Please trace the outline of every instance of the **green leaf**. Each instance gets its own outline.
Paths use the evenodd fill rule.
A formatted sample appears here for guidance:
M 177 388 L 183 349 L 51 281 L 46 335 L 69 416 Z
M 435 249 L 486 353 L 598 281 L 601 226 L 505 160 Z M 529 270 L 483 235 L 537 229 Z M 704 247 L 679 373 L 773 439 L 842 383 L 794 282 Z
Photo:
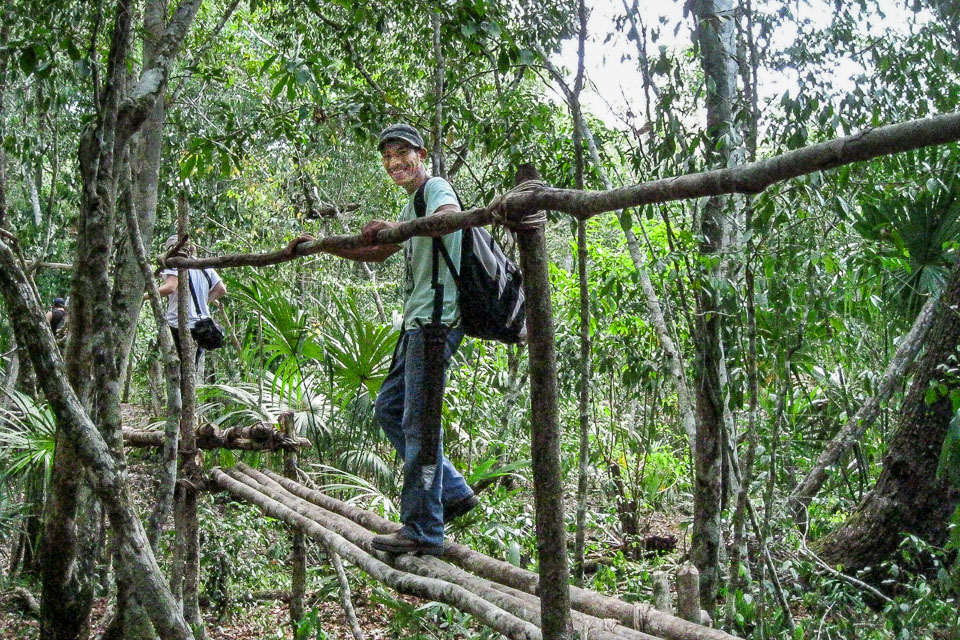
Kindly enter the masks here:
M 38 62 L 37 54 L 34 47 L 24 47 L 21 51 L 19 62 L 21 71 L 25 74 L 32 74 L 36 67 Z
M 271 95 L 274 99 L 280 94 L 287 82 L 289 78 L 288 76 L 282 76 L 274 86 L 271 91 Z
M 536 61 L 536 57 L 534 53 L 527 49 L 521 49 L 519 55 L 519 59 L 521 64 L 527 65 L 531 65 Z
M 312 75 L 308 68 L 302 67 L 297 69 L 295 77 L 296 77 L 296 82 L 301 85 L 306 84 L 312 79 Z
M 192 175 L 196 167 L 199 157 L 197 154 L 189 154 L 185 161 L 180 164 L 180 180 L 184 179 Z
M 267 58 L 263 63 L 258 74 L 262 76 L 272 65 L 278 56 L 276 54 Z
M 67 51 L 69 57 L 71 61 L 75 62 L 80 59 L 81 55 L 79 51 L 71 38 L 64 38 L 63 44 Z
M 481 28 L 492 38 L 497 39 L 501 36 L 502 32 L 500 26 L 496 22 L 485 21 L 481 23 Z
M 461 25 L 460 29 L 462 34 L 468 38 L 474 35 L 477 31 L 477 27 L 475 23 L 467 23 L 462 25 Z

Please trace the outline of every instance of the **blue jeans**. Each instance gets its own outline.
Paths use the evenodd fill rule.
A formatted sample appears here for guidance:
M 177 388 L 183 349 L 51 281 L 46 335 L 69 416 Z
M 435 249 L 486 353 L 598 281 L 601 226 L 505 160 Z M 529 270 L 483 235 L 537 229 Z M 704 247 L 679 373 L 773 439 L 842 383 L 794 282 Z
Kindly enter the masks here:
M 432 545 L 442 544 L 444 531 L 443 520 L 444 506 L 469 497 L 473 493 L 463 477 L 443 454 L 441 437 L 438 442 L 437 460 L 441 461 L 440 465 L 441 472 L 432 474 L 432 481 L 427 485 L 419 462 L 421 421 L 423 410 L 422 398 L 426 374 L 424 364 L 424 337 L 422 329 L 406 330 L 400 338 L 391 368 L 381 387 L 375 403 L 375 414 L 383 430 L 403 460 L 403 486 L 401 496 L 401 520 L 404 534 L 411 539 Z M 460 327 L 449 330 L 445 352 L 443 385 L 450 360 L 463 339 L 463 331 Z

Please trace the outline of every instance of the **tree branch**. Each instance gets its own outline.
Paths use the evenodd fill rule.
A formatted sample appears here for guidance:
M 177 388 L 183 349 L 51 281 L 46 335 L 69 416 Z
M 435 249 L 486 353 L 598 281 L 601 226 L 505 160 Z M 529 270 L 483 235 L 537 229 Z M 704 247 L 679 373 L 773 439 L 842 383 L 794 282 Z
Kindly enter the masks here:
M 531 210 L 552 210 L 567 213 L 578 219 L 586 219 L 601 213 L 649 204 L 735 193 L 756 194 L 776 183 L 804 175 L 914 149 L 960 140 L 960 113 L 953 113 L 865 130 L 853 135 L 786 153 L 750 164 L 646 182 L 631 186 L 602 191 L 581 191 L 543 186 L 511 197 L 505 208 L 508 214 Z M 299 244 L 293 252 L 283 250 L 261 254 L 237 254 L 207 258 L 170 258 L 165 263 L 171 267 L 207 268 L 212 267 L 266 266 L 289 261 L 306 255 L 365 246 L 363 239 L 359 236 L 332 236 Z M 491 224 L 493 218 L 486 207 L 425 217 L 377 233 L 375 244 L 398 244 L 414 236 L 444 234 L 467 227 Z

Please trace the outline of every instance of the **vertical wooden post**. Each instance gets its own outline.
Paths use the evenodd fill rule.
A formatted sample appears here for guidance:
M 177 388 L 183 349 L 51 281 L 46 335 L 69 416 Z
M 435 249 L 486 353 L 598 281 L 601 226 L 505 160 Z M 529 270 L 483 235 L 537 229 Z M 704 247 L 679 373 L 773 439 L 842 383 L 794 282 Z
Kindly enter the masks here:
M 669 578 L 667 573 L 662 571 L 657 571 L 652 574 L 653 582 L 653 589 L 654 605 L 657 610 L 664 613 L 673 614 L 673 610 L 669 586 Z
M 306 555 L 304 534 L 296 529 L 291 528 L 291 591 L 289 605 L 291 621 L 294 637 L 296 637 L 298 625 L 304 614 L 304 603 L 306 583 Z M 284 475 L 294 482 L 298 481 L 297 473 L 298 455 L 295 448 L 289 447 L 283 449 L 284 469 Z M 279 415 L 280 427 L 285 437 L 291 439 L 297 436 L 294 425 L 294 412 L 285 412 Z
M 684 619 L 699 624 L 701 619 L 700 610 L 700 582 L 698 569 L 694 565 L 687 563 L 677 571 L 677 592 L 678 616 Z
M 198 640 L 207 638 L 199 608 L 199 528 L 197 511 L 198 503 L 198 487 L 202 485 L 202 473 L 196 441 L 196 374 L 195 363 L 196 345 L 190 332 L 188 321 L 192 304 L 190 290 L 189 269 L 180 268 L 178 272 L 178 329 L 180 345 L 180 378 L 182 405 L 180 421 L 180 455 L 181 481 L 176 484 L 174 518 L 177 545 L 171 579 L 171 591 L 182 603 L 184 619 L 194 628 Z M 189 227 L 189 207 L 186 190 L 182 189 L 178 196 L 178 230 L 181 238 L 187 235 Z
M 543 224 L 530 228 L 517 229 L 521 268 L 523 275 L 530 364 L 532 465 L 533 469 L 539 570 L 539 594 L 541 601 L 541 623 L 544 640 L 566 640 L 573 637 L 570 609 L 569 580 L 565 523 L 563 506 L 555 342 L 555 335 L 548 275 L 548 263 Z M 540 178 L 533 165 L 520 165 L 516 179 L 517 183 Z

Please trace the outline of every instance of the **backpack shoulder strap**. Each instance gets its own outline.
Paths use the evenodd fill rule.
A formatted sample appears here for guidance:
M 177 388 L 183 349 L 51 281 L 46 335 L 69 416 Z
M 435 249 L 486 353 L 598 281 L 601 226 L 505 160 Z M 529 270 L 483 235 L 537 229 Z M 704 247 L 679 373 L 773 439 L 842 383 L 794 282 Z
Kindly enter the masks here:
M 433 324 L 439 324 L 442 318 L 444 290 L 443 284 L 439 280 L 439 255 L 441 251 L 445 250 L 442 242 L 439 238 L 433 238 L 432 247 L 432 261 L 431 286 L 434 291 L 434 301 L 432 319 Z M 426 216 L 425 188 L 430 179 L 429 177 L 418 189 L 414 196 L 414 211 L 417 218 L 422 218 Z
M 434 238 L 433 246 L 435 252 L 439 252 L 443 259 L 455 282 L 459 284 L 460 276 L 458 271 L 455 267 L 447 249 L 441 238 Z M 414 197 L 414 209 L 417 218 L 421 218 L 426 216 L 425 188 L 431 177 L 418 189 Z M 456 197 L 459 205 L 462 211 L 463 206 L 458 194 L 454 191 Z M 438 274 L 435 272 L 433 276 L 435 282 L 438 278 Z
M 191 270 L 188 269 L 187 272 L 188 282 L 191 294 L 192 299 L 196 310 L 197 316 L 203 318 L 198 298 L 193 285 L 191 274 Z

